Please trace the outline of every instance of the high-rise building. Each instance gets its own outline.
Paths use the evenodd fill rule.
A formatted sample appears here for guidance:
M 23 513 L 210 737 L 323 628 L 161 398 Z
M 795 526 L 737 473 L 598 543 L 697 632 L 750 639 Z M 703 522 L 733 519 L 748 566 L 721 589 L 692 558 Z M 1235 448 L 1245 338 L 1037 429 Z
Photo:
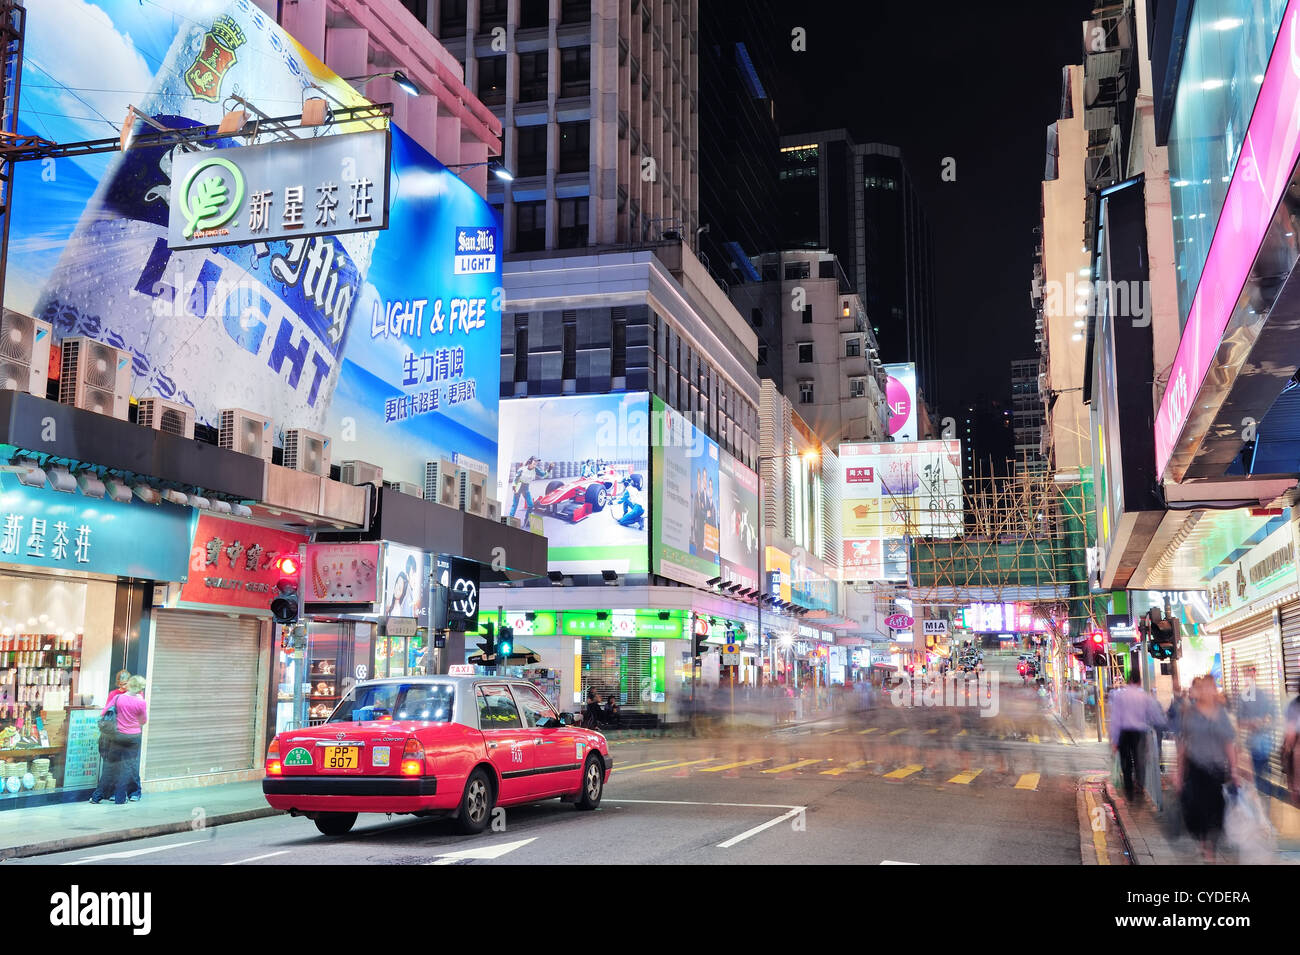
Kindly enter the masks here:
M 764 254 L 755 260 L 761 281 L 745 283 L 730 290 L 732 301 L 758 334 L 758 376 L 773 380 L 822 442 L 834 447 L 845 441 L 887 441 L 886 377 L 875 335 L 859 296 L 853 292 L 833 253 L 801 250 Z
M 783 135 L 781 139 L 779 176 L 781 189 L 783 248 L 828 249 L 840 262 L 854 291 L 860 295 L 887 362 L 916 362 L 920 391 L 933 403 L 940 399 L 935 356 L 934 240 L 931 226 L 899 148 L 879 143 L 856 143 L 845 129 Z
M 701 6 L 699 35 L 700 115 L 705 134 L 700 139 L 700 256 L 713 275 L 730 286 L 759 279 L 750 258 L 780 248 L 780 220 L 774 213 L 778 206 L 778 128 L 773 84 L 777 79 L 771 41 L 777 34 L 773 0 L 711 0 Z
M 655 240 L 673 234 L 693 242 L 698 221 L 697 0 L 662 3 L 631 0 L 430 0 L 425 11 L 425 24 L 465 67 L 466 84 L 503 121 L 504 163 L 514 179 L 508 183 L 492 180 L 488 199 L 502 212 L 507 254 Z
M 1045 415 L 1043 402 L 1039 387 L 1039 358 L 1016 359 L 1011 362 L 1011 408 L 1015 447 L 1015 468 L 1038 472 L 1047 466 L 1042 451 L 1042 434 Z
M 964 478 L 993 475 L 1004 476 L 1013 472 L 1015 437 L 1012 422 L 1012 413 L 1005 401 L 981 394 L 973 401 L 968 402 L 962 409 L 956 436 L 962 440 L 964 460 Z

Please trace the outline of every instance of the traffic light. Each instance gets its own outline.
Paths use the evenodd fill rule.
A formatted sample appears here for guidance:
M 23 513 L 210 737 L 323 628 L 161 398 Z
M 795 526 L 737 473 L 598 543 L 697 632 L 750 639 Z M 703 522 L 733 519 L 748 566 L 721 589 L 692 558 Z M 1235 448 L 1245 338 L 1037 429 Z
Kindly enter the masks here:
M 274 620 L 281 624 L 291 624 L 297 620 L 299 608 L 298 594 L 301 568 L 297 555 L 286 554 L 277 558 L 274 563 L 279 575 L 276 587 L 277 595 L 272 599 L 270 607 Z
M 1105 635 L 1100 631 L 1092 631 L 1088 634 L 1084 644 L 1083 662 L 1086 667 L 1094 667 L 1098 665 L 1099 660 L 1104 660 L 1105 650 Z
M 481 625 L 485 638 L 477 644 L 483 654 L 485 662 L 495 658 L 497 650 L 495 625 L 491 622 L 486 622 Z
M 499 631 L 497 637 L 497 649 L 503 661 L 508 661 L 513 651 L 513 627 L 502 626 Z
M 707 637 L 707 633 L 700 632 L 700 628 L 697 627 L 692 637 L 692 657 L 699 658 L 702 654 L 704 650 L 704 642 Z
M 1180 622 L 1176 619 L 1171 618 L 1157 621 L 1153 620 L 1148 623 L 1144 631 L 1147 641 L 1148 652 L 1152 658 L 1162 661 L 1174 660 L 1180 656 Z

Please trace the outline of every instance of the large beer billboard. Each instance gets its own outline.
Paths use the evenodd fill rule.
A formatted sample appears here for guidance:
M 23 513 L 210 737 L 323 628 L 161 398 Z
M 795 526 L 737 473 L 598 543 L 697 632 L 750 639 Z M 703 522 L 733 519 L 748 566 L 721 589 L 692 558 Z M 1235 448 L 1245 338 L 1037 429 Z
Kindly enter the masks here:
M 485 201 L 402 131 L 391 127 L 387 228 L 377 207 L 364 202 L 383 193 L 366 184 L 365 162 L 334 162 L 339 174 L 298 182 L 300 145 L 284 144 L 284 166 L 236 175 L 216 158 L 249 144 L 232 138 L 200 146 L 203 174 L 173 190 L 172 171 L 193 169 L 193 148 L 137 146 L 122 152 L 18 164 L 4 305 L 51 322 L 56 339 L 85 335 L 130 353 L 135 397 L 156 396 L 194 406 L 198 423 L 215 426 L 221 408 L 239 408 L 274 419 L 277 434 L 299 427 L 331 436 L 336 460 L 355 458 L 383 465 L 387 478 L 423 483 L 425 461 L 459 455 L 495 465 L 499 377 L 501 256 L 499 219 Z M 306 97 L 323 95 L 341 105 L 367 102 L 248 0 L 46 0 L 28 6 L 19 131 L 64 143 L 115 136 L 130 105 L 168 129 L 217 124 L 238 95 L 269 116 L 298 114 Z M 191 228 L 208 246 L 172 248 L 168 225 L 174 194 L 180 194 Z M 360 121 L 294 132 L 303 137 L 366 132 L 384 124 Z M 252 240 L 220 245 L 222 229 L 242 241 L 264 218 L 274 226 Z M 275 138 L 263 135 L 257 147 L 274 156 Z

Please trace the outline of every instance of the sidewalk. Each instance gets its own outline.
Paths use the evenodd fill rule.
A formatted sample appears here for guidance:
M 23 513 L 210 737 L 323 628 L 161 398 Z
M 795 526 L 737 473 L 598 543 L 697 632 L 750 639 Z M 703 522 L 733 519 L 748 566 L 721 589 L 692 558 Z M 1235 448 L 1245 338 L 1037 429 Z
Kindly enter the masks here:
M 86 801 L 30 807 L 0 815 L 7 824 L 0 827 L 0 860 L 58 852 L 199 829 L 279 814 L 266 804 L 259 780 L 156 793 L 146 792 L 141 801 L 118 806 L 107 800 L 95 806 Z

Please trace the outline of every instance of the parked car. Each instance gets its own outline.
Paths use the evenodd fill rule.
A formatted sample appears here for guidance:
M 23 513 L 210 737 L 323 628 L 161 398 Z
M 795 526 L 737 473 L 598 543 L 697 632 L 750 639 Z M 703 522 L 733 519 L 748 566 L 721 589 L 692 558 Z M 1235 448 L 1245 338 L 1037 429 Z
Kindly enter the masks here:
M 357 683 L 322 725 L 278 733 L 267 752 L 263 793 L 272 807 L 311 818 L 322 833 L 335 837 L 349 832 L 362 812 L 454 817 L 463 833 L 480 833 L 490 822 L 495 808 L 558 798 L 587 811 L 598 807 L 614 764 L 604 735 L 572 725 L 572 713 L 558 713 L 535 685 L 520 679 L 486 677 L 410 676 Z

